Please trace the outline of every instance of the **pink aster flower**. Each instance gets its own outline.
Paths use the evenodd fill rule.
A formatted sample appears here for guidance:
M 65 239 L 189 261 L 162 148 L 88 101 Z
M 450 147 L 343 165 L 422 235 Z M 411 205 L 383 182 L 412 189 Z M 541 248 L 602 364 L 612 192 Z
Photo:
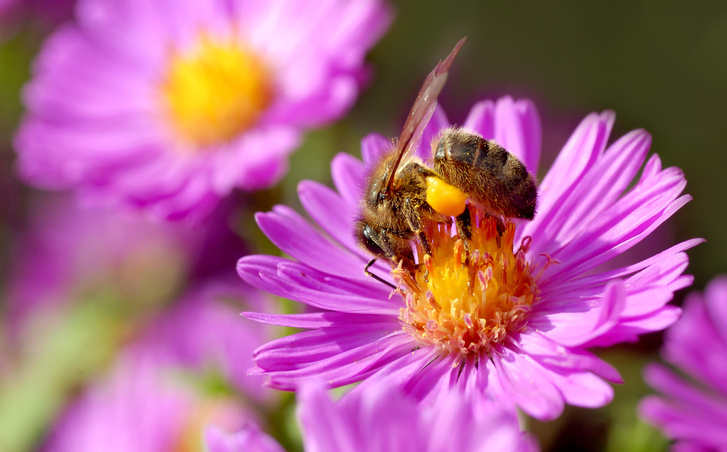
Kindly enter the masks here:
M 353 238 L 353 224 L 359 214 L 363 185 L 369 169 L 391 146 L 387 139 L 374 134 L 362 140 L 363 163 L 348 155 L 337 155 L 331 166 L 337 192 L 312 181 L 299 185 L 300 200 L 320 230 L 285 205 L 257 215 L 259 227 L 290 259 L 268 256 L 247 256 L 238 261 L 238 274 L 252 285 L 312 307 L 307 313 L 291 315 L 245 314 L 256 321 L 310 330 L 273 341 L 255 351 L 256 373 L 266 375 L 272 387 L 291 391 L 300 380 L 316 377 L 336 387 L 364 380 L 372 385 L 398 383 L 422 400 L 457 389 L 474 399 L 485 396 L 516 405 L 537 419 L 557 418 L 565 404 L 597 408 L 612 400 L 611 382 L 621 382 L 618 372 L 587 349 L 636 340 L 640 334 L 664 329 L 678 318 L 679 308 L 667 305 L 675 291 L 690 284 L 693 278 L 683 274 L 688 261 L 685 250 L 700 242 L 696 239 L 683 242 L 644 260 L 614 269 L 609 263 L 645 238 L 691 198 L 681 194 L 687 184 L 679 168 L 664 168 L 655 154 L 643 165 L 652 140 L 644 130 L 636 130 L 607 145 L 615 114 L 608 112 L 585 117 L 538 186 L 539 205 L 533 221 L 499 221 L 482 215 L 474 223 L 470 257 L 466 263 L 451 224 L 440 224 L 426 229 L 433 255 L 426 259 L 418 241 L 411 245 L 420 265 L 415 274 L 392 270 L 380 261 L 370 271 L 398 286 L 395 291 L 363 273 L 370 257 Z M 500 144 L 524 163 L 531 174 L 537 174 L 540 152 L 541 130 L 537 112 L 529 101 L 506 98 L 476 104 L 462 126 Z M 429 142 L 451 124 L 439 109 L 427 125 L 417 152 L 431 157 Z
M 492 402 L 482 405 L 471 404 L 461 394 L 455 393 L 432 404 L 422 405 L 407 397 L 395 386 L 380 385 L 366 392 L 355 390 L 336 402 L 332 402 L 325 390 L 317 385 L 307 385 L 299 392 L 298 417 L 302 432 L 305 450 L 309 452 L 334 452 L 350 450 L 413 452 L 428 451 L 434 452 L 455 451 L 465 452 L 483 451 L 510 451 L 517 452 L 534 451 L 538 449 L 534 440 L 520 431 L 515 413 Z M 210 452 L 281 451 L 272 439 L 251 425 L 235 435 L 226 435 L 212 427 L 206 433 L 207 444 Z
M 185 1 L 81 0 L 76 7 L 77 22 L 61 28 L 48 39 L 35 65 L 33 78 L 25 90 L 24 99 L 28 112 L 15 141 L 21 174 L 28 182 L 41 187 L 57 189 L 76 188 L 85 200 L 101 200 L 143 208 L 162 218 L 179 218 L 206 212 L 235 187 L 250 190 L 266 187 L 278 180 L 286 170 L 286 157 L 298 144 L 303 130 L 329 122 L 346 112 L 356 98 L 365 75 L 364 56 L 388 26 L 390 15 L 382 0 L 335 0 L 290 2 L 282 1 L 248 2 L 240 0 Z
M 274 400 L 272 390 L 261 391 L 259 378 L 252 378 L 246 375 L 252 349 L 269 336 L 268 328 L 244 328 L 238 314 L 241 307 L 257 306 L 264 309 L 266 299 L 253 290 L 240 290 L 240 286 L 217 281 L 191 292 L 175 306 L 149 324 L 145 333 L 123 352 L 108 376 L 93 383 L 61 414 L 52 429 L 43 449 L 50 451 L 140 451 L 159 452 L 185 450 L 197 450 L 202 442 L 202 433 L 209 422 L 235 432 L 251 422 L 259 421 L 253 410 L 245 402 L 250 401 L 262 406 Z
M 714 279 L 707 287 L 703 296 L 694 292 L 687 298 L 681 319 L 667 330 L 662 355 L 666 361 L 682 371 L 682 376 L 660 364 L 653 364 L 647 367 L 644 374 L 646 381 L 663 395 L 646 397 L 639 406 L 641 416 L 661 429 L 668 437 L 678 441 L 676 449 L 681 450 L 727 450 L 727 368 L 725 361 L 727 350 L 727 277 L 721 276 Z

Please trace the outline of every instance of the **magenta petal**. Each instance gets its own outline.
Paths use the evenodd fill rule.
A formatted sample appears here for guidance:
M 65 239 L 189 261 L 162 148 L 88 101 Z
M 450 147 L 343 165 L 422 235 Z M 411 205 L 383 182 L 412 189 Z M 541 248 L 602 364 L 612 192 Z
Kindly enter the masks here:
M 247 451 L 264 452 L 284 452 L 284 448 L 271 437 L 259 430 L 256 425 L 248 424 L 244 429 L 234 435 L 225 433 L 220 429 L 214 426 L 207 427 L 204 432 L 205 444 L 209 452 L 243 452 Z
M 497 100 L 495 116 L 495 141 L 514 155 L 523 163 L 532 175 L 537 175 L 542 137 L 539 118 L 533 104 L 526 100 L 515 101 L 510 97 L 504 97 Z
M 366 166 L 371 167 L 383 157 L 383 155 L 393 149 L 393 145 L 391 141 L 383 136 L 375 133 L 365 136 L 361 143 L 361 151 L 364 162 Z
M 542 138 L 541 121 L 534 103 L 527 99 L 521 99 L 516 101 L 515 106 L 515 110 L 518 115 L 524 135 L 524 149 L 521 159 L 532 175 L 537 175 L 538 172 L 541 154 Z
M 478 133 L 485 139 L 492 140 L 495 138 L 495 105 L 491 100 L 479 101 L 471 108 L 468 116 L 463 125 L 463 128 L 471 130 Z
M 665 367 L 657 364 L 652 364 L 645 369 L 644 374 L 644 379 L 654 388 L 670 396 L 673 400 L 681 405 L 691 407 L 695 413 L 711 413 L 708 417 L 714 417 L 720 419 L 727 419 L 727 401 L 724 397 L 715 394 L 709 395 L 698 390 L 677 376 Z
M 342 352 L 352 352 L 360 356 L 372 353 L 376 349 L 370 345 L 382 339 L 389 343 L 391 334 L 390 328 L 391 322 L 383 322 L 352 325 L 348 331 L 339 325 L 329 328 L 312 330 L 277 339 L 266 344 L 255 351 L 254 358 L 257 365 L 266 371 L 287 371 L 305 367 L 310 363 L 315 363 L 323 358 L 335 356 Z M 277 354 L 284 353 L 287 358 L 285 363 L 275 360 Z M 322 342 L 321 338 L 332 339 L 327 342 Z
M 549 339 L 545 334 L 535 332 L 531 334 L 525 334 L 521 336 L 519 344 L 523 351 L 545 367 L 560 368 L 565 372 L 572 370 L 580 372 L 590 372 L 614 383 L 623 383 L 621 376 L 615 368 L 586 350 L 572 349 L 567 349 Z
M 357 431 L 346 427 L 346 417 L 336 411 L 326 391 L 312 383 L 303 387 L 300 393 L 297 413 L 302 429 L 305 433 L 304 440 L 306 450 L 325 452 L 336 452 L 340 444 L 361 444 L 362 438 L 357 438 Z
M 676 451 L 698 451 L 721 450 L 727 445 L 723 427 L 724 417 L 716 417 L 713 412 L 693 413 L 691 407 L 675 406 L 660 397 L 648 396 L 641 401 L 638 407 L 640 416 L 661 429 L 667 437 L 684 441 L 678 445 L 681 446 L 670 449 Z
M 727 394 L 727 365 L 723 360 L 714 358 L 727 353 L 727 341 L 723 339 L 724 328 L 720 318 L 713 315 L 711 308 L 724 299 L 724 276 L 714 279 L 706 288 L 704 296 L 692 293 L 687 299 L 681 320 L 667 332 L 663 355 L 666 360 L 682 369 L 687 374 L 698 380 L 709 384 L 722 393 Z M 693 333 L 699 330 L 699 334 Z
M 604 210 L 611 206 L 624 191 L 640 169 L 651 142 L 651 138 L 645 131 L 635 131 L 622 137 L 605 151 L 603 155 L 584 173 L 582 179 L 573 185 L 567 197 L 560 198 L 558 214 L 552 215 L 548 225 L 558 231 L 552 239 L 557 242 L 566 242 L 571 240 L 580 233 L 583 227 L 604 214 Z
M 372 314 L 384 314 L 395 316 L 403 305 L 399 295 L 393 295 L 389 297 L 389 288 L 377 282 L 365 283 L 360 283 L 319 273 L 308 267 L 293 263 L 279 265 L 277 274 L 281 281 L 287 284 L 289 297 L 318 308 L 349 312 Z
M 619 319 L 623 314 L 626 304 L 626 289 L 624 285 L 621 281 L 615 281 L 607 284 L 604 291 L 602 306 L 597 325 L 597 330 L 594 334 L 602 333 L 611 329 L 618 324 Z
M 549 255 L 553 258 L 558 258 L 565 253 L 569 255 L 569 263 L 559 266 L 548 273 L 547 277 L 555 279 L 566 273 L 583 273 L 607 261 L 629 249 L 648 235 L 691 199 L 688 195 L 674 199 L 683 187 L 680 183 L 671 193 L 658 194 L 645 190 L 633 196 L 627 195 L 612 207 L 604 219 L 592 223 L 589 231 L 585 232 L 577 239 L 569 242 L 568 245 Z M 655 191 L 662 187 L 653 186 Z
M 727 325 L 727 277 L 723 276 L 719 276 L 714 278 L 706 288 L 704 296 L 709 317 L 714 325 Z M 718 327 L 717 332 L 720 336 L 722 344 L 727 344 L 727 329 Z
M 333 327 L 342 322 L 346 322 L 350 324 L 365 324 L 369 325 L 389 321 L 395 329 L 397 327 L 396 322 L 388 317 L 384 317 L 375 315 L 362 315 L 352 316 L 347 313 L 327 312 L 321 312 L 301 314 L 270 314 L 250 312 L 246 312 L 242 315 L 251 320 L 262 323 L 287 327 L 311 329 L 316 329 Z
M 638 273 L 627 279 L 628 296 L 631 301 L 623 313 L 623 317 L 636 317 L 647 314 L 662 307 L 673 298 L 674 292 L 688 286 L 692 283 L 693 277 L 683 274 L 688 264 L 688 259 L 685 253 L 679 253 L 672 258 L 668 258 Z
M 366 262 L 362 257 L 353 254 L 334 244 L 322 236 L 305 221 L 301 216 L 291 209 L 285 206 L 276 206 L 273 212 L 255 214 L 258 224 L 265 234 L 282 250 L 294 258 L 333 275 L 354 275 L 358 273 L 363 280 L 366 276 L 363 270 Z
M 361 198 L 363 189 L 363 182 L 365 171 L 365 167 L 361 161 L 347 154 L 340 153 L 335 156 L 332 162 L 332 178 L 337 190 L 346 201 L 349 206 L 357 206 Z
M 587 372 L 582 373 L 570 372 L 566 375 L 555 373 L 548 375 L 561 392 L 566 403 L 576 406 L 591 408 L 596 408 L 604 406 L 611 402 L 613 398 L 613 388 L 602 379 L 595 375 Z
M 640 317 L 623 319 L 619 324 L 599 337 L 594 338 L 583 345 L 589 347 L 605 347 L 624 342 L 636 342 L 640 335 L 660 331 L 670 326 L 679 319 L 681 313 L 681 309 L 673 306 L 666 306 L 649 314 Z
M 677 440 L 681 450 L 722 450 L 727 448 L 727 437 L 724 426 L 727 421 L 727 366 L 723 358 L 727 350 L 722 305 L 727 298 L 727 279 L 720 275 L 709 284 L 703 294 L 694 293 L 687 296 L 682 317 L 666 333 L 662 354 L 665 360 L 678 367 L 682 376 L 662 365 L 652 364 L 644 370 L 644 380 L 663 395 L 646 397 L 639 406 L 639 412 L 646 420 L 660 428 L 669 437 Z
M 335 347 L 327 350 L 319 350 L 312 348 L 307 351 L 312 354 L 307 358 L 317 360 L 306 365 L 306 358 L 302 356 L 298 358 L 301 365 L 294 367 L 267 370 L 265 366 L 279 362 L 280 358 L 268 353 L 256 357 L 255 361 L 269 378 L 269 385 L 275 388 L 283 390 L 293 390 L 303 380 L 322 379 L 333 387 L 341 386 L 353 383 L 372 374 L 388 363 L 393 362 L 410 352 L 412 347 L 409 337 L 399 338 L 395 335 L 391 335 L 378 341 L 356 348 L 335 352 Z M 345 337 L 345 331 L 338 331 L 341 338 Z M 285 361 L 290 358 L 289 353 L 284 353 Z
M 542 137 L 541 123 L 534 105 L 528 100 L 520 100 L 514 101 L 511 97 L 507 96 L 497 100 L 496 104 L 489 100 L 476 103 L 470 111 L 469 115 L 463 125 L 464 128 L 477 132 L 486 139 L 493 140 L 517 157 L 523 163 L 532 175 L 536 175 L 540 158 Z
M 255 287 L 268 291 L 282 297 L 292 298 L 318 308 L 346 312 L 356 312 L 373 314 L 378 313 L 390 314 L 400 308 L 400 302 L 392 302 L 388 297 L 388 288 L 377 282 L 367 283 L 333 276 L 316 271 L 310 267 L 280 258 L 264 259 L 260 256 L 246 256 L 237 263 L 238 274 L 247 282 Z
M 339 194 L 320 184 L 310 181 L 302 181 L 298 187 L 298 194 L 301 202 L 308 213 L 324 230 L 328 234 L 337 242 L 353 252 L 358 252 L 364 256 L 360 246 L 354 239 L 352 224 L 357 214 L 350 204 L 347 204 Z
M 453 393 L 428 403 L 421 403 L 409 397 L 394 385 L 373 385 L 363 392 L 359 386 L 335 402 L 331 402 L 321 382 L 311 382 L 300 389 L 298 417 L 303 427 L 305 448 L 311 451 L 334 451 L 361 450 L 411 452 L 452 450 L 485 452 L 495 450 L 521 452 L 534 451 L 538 449 L 532 439 L 520 432 L 515 411 L 504 408 L 491 401 L 483 404 L 474 404 L 460 393 Z
M 601 295 L 588 302 L 588 306 L 583 307 L 589 310 L 588 315 L 583 314 L 577 317 L 569 314 L 568 311 L 546 315 L 542 322 L 549 321 L 555 327 L 543 332 L 548 338 L 560 344 L 568 346 L 578 346 L 587 342 L 592 338 L 601 336 L 618 324 L 623 310 L 626 304 L 626 290 L 622 282 L 617 280 L 608 284 Z
M 539 186 L 539 213 L 533 221 L 525 226 L 525 234 L 533 237 L 533 243 L 543 242 L 548 243 L 550 239 L 558 230 L 549 226 L 552 218 L 559 214 L 562 207 L 560 203 L 561 199 L 569 194 L 575 184 L 582 178 L 584 173 L 594 164 L 605 148 L 615 117 L 612 112 L 607 112 L 600 115 L 592 114 L 583 120 L 564 147 L 556 160 Z
M 237 268 L 238 275 L 246 282 L 252 286 L 257 288 L 279 296 L 285 296 L 288 292 L 284 285 L 269 276 L 277 272 L 277 265 L 286 260 L 278 257 L 253 255 L 255 256 L 247 256 L 242 258 L 238 261 Z
M 644 376 L 648 383 L 668 396 L 668 399 L 651 396 L 640 403 L 639 410 L 641 415 L 664 430 L 667 435 L 673 438 L 689 441 L 709 447 L 720 448 L 727 446 L 727 434 L 724 429 L 724 423 L 727 418 L 727 399 L 722 395 L 703 393 L 677 377 L 661 366 L 652 365 L 646 368 Z
M 610 280 L 616 278 L 620 278 L 642 270 L 663 261 L 671 262 L 674 259 L 680 259 L 679 255 L 682 254 L 686 257 L 682 252 L 704 242 L 704 239 L 691 239 L 676 245 L 655 255 L 637 263 L 621 268 L 582 277 L 565 282 L 562 282 L 556 287 L 551 288 L 550 296 L 557 298 L 565 294 L 571 293 L 575 290 L 581 290 L 586 287 L 591 287 L 601 285 Z
M 456 366 L 453 366 L 454 356 L 440 357 L 436 350 L 425 348 L 414 349 L 409 353 L 403 355 L 397 360 L 382 367 L 380 371 L 374 374 L 357 386 L 356 390 L 366 392 L 380 386 L 399 386 L 408 394 L 419 400 L 429 400 L 441 392 L 449 392 L 451 386 L 448 380 L 452 375 Z
M 524 412 L 539 419 L 546 420 L 554 419 L 560 415 L 564 406 L 564 401 L 562 396 L 547 374 L 546 370 L 526 356 L 501 348 L 500 352 L 493 355 L 492 359 L 497 373 L 497 378 L 502 387 L 506 392 Z

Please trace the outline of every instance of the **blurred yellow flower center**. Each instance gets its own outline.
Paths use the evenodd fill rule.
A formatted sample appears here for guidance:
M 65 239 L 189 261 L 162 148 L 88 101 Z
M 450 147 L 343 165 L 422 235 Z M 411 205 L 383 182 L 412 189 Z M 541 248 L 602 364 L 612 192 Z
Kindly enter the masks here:
M 229 141 L 253 125 L 272 100 L 272 86 L 269 72 L 259 57 L 232 39 L 226 42 L 214 41 L 203 35 L 189 52 L 175 54 L 171 59 L 167 75 L 162 87 L 163 95 L 172 127 L 182 140 L 196 147 L 204 147 Z
M 421 264 L 413 274 L 399 268 L 393 272 L 400 285 L 406 301 L 406 308 L 401 308 L 400 317 L 405 329 L 425 344 L 438 346 L 448 353 L 457 353 L 461 355 L 487 353 L 493 344 L 501 343 L 508 334 L 523 331 L 532 303 L 538 299 L 539 291 L 525 255 L 529 239 L 524 240 L 517 252 L 513 248 L 515 225 L 507 220 L 505 224 L 493 217 L 485 216 L 472 225 L 472 238 L 469 242 L 470 252 L 466 253 L 464 244 L 453 231 L 452 224 L 438 224 L 426 230 L 433 255 L 424 255 L 421 246 L 417 245 Z

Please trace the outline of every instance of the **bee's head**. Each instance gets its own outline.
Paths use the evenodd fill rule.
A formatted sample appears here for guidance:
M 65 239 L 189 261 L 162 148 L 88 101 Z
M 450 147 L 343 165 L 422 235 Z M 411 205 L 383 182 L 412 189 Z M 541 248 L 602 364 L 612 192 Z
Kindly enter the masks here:
M 391 154 L 382 158 L 371 170 L 367 178 L 364 196 L 364 204 L 370 208 L 375 208 L 386 202 L 391 198 L 390 188 L 388 185 L 392 171 L 396 171 L 396 168 L 392 168 L 393 162 L 395 155 Z
M 371 178 L 366 188 L 364 200 L 364 203 L 368 208 L 373 209 L 377 208 L 387 200 L 387 192 L 384 178 Z

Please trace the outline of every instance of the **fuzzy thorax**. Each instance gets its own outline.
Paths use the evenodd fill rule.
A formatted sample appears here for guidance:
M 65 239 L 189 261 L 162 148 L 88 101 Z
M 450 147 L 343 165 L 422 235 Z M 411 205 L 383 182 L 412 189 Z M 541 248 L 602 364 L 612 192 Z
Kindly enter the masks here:
M 413 273 L 397 268 L 393 273 L 406 300 L 406 307 L 401 309 L 400 317 L 405 329 L 423 343 L 440 347 L 446 352 L 462 355 L 488 353 L 491 346 L 503 342 L 508 335 L 522 331 L 526 325 L 531 306 L 538 298 L 539 291 L 525 255 L 530 240 L 526 238 L 516 251 L 513 247 L 515 224 L 507 220 L 503 223 L 498 219 L 485 215 L 472 224 L 472 238 L 469 242 L 469 254 L 465 250 L 464 242 L 453 232 L 453 225 L 446 223 L 434 225 L 426 233 L 433 255 L 425 255 L 418 244 L 419 267 Z

